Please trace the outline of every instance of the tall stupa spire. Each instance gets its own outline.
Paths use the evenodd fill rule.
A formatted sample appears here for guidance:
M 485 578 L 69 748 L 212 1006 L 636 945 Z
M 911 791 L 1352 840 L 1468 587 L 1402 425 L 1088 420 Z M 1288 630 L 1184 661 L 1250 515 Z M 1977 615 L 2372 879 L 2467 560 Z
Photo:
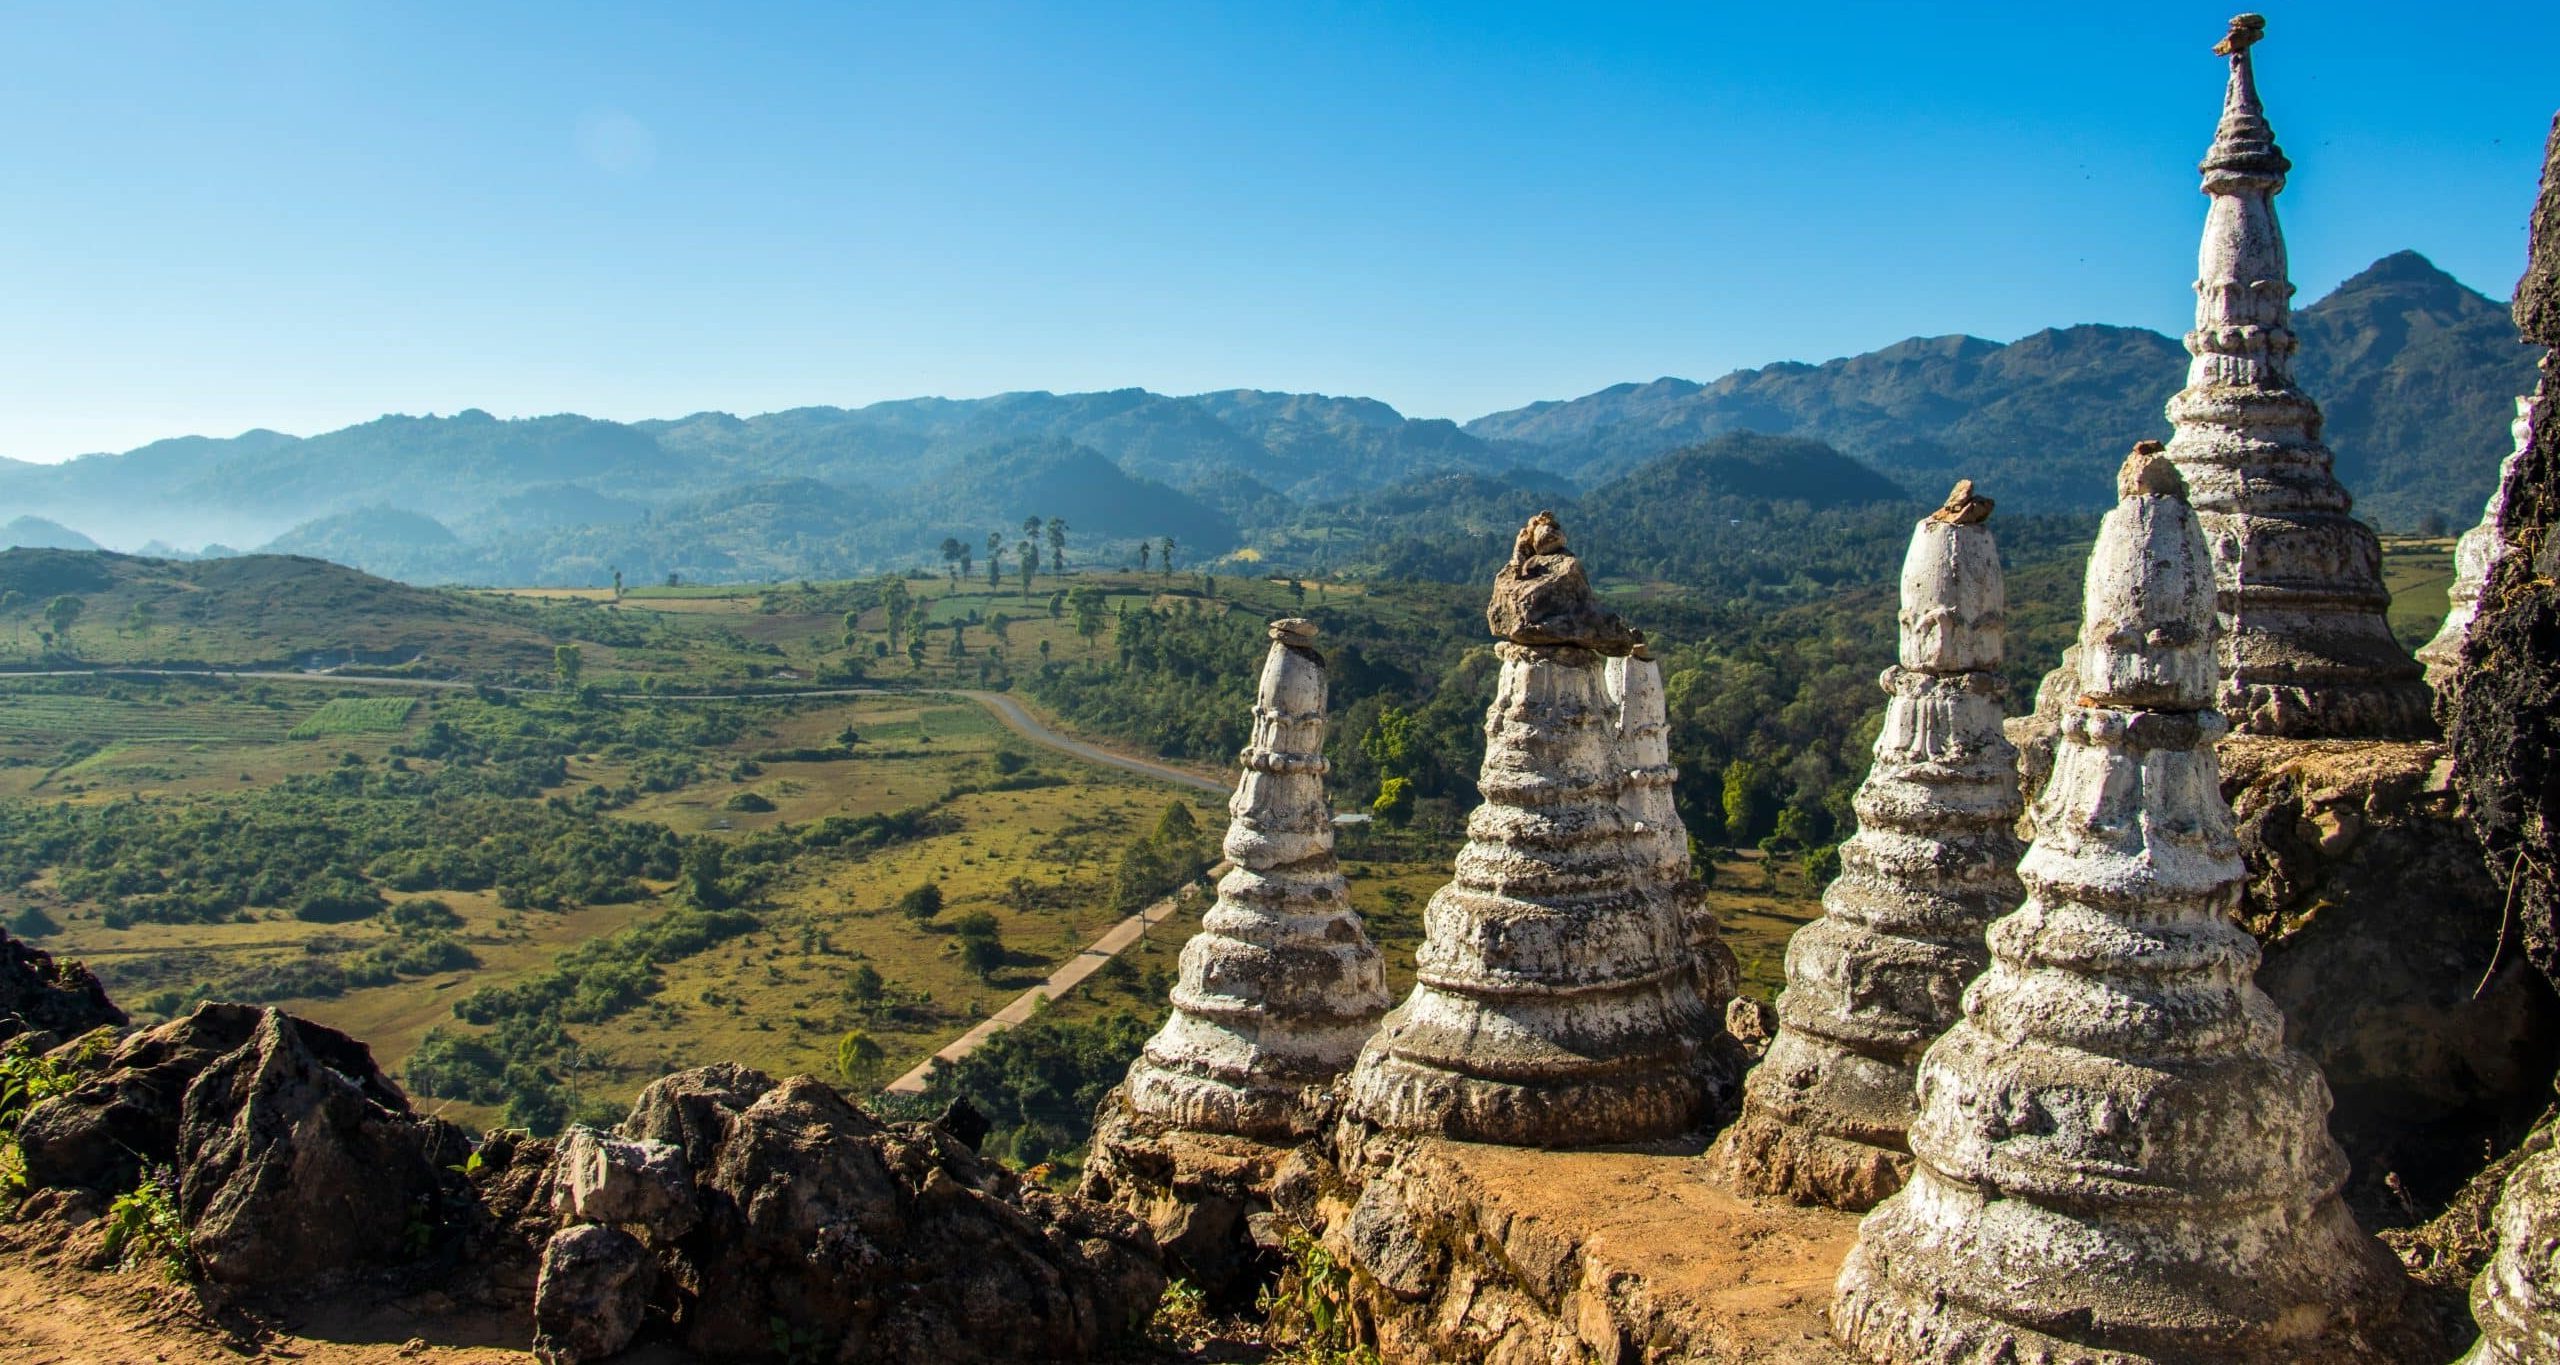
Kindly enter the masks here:
M 2224 105 L 2213 143 L 2199 167 L 2210 205 L 2200 247 L 2195 328 L 2184 339 L 2192 359 L 2187 386 L 2167 404 L 2175 434 L 2167 450 L 2186 480 L 2212 550 L 2217 582 L 2219 705 L 2241 732 L 2297 737 L 2386 737 L 2426 733 L 2431 727 L 2429 698 L 2418 665 L 2390 633 L 2377 537 L 2350 515 L 2351 499 L 2334 474 L 2318 405 L 2293 382 L 2292 286 L 2274 202 L 2292 165 L 2277 146 L 2257 90 L 2252 49 L 2265 33 L 2264 18 L 2243 13 L 2215 49 L 2231 63 Z
M 1240 783 L 1229 804 L 1233 818 L 1222 847 L 1232 864 L 1198 934 L 1184 947 L 1170 1018 L 1129 1071 L 1126 1095 L 1135 1114 L 1172 1127 L 1270 1140 L 1293 1139 L 1313 1132 L 1328 1113 L 1327 1089 L 1352 1061 L 1389 1003 L 1380 955 L 1363 930 L 1336 862 L 1324 787 L 1327 678 L 1312 622 L 1294 618 L 1273 622 Z
M 2053 773 L 2035 809 L 2035 840 L 2017 868 L 2027 897 L 1986 931 L 1990 966 L 1964 990 L 1961 1018 L 1927 1050 L 1917 1069 L 1910 1183 L 1866 1218 L 1839 1276 L 1834 1331 L 1872 1365 L 1989 1365 L 1990 1361 L 2093 1365 L 2331 1365 L 2339 1361 L 2440 1359 L 2428 1314 L 2405 1312 L 2406 1277 L 2339 1199 L 2348 1164 L 2325 1126 L 2331 1095 L 2311 1060 L 2284 1045 L 2284 1018 L 2253 980 L 2260 949 L 2234 917 L 2245 871 L 2219 776 L 2210 552 L 2176 469 L 2145 441 L 2120 471 L 2120 503 L 2104 518 L 2086 571 L 2079 698 L 2065 710 Z
M 1858 830 L 1839 850 L 1841 873 L 1823 892 L 1824 915 L 1794 935 L 1784 956 L 1787 984 L 1776 1005 L 1782 1026 L 1762 1063 L 1747 1075 L 1742 1115 L 1720 1138 L 1711 1159 L 1730 1182 L 1751 1192 L 1863 1211 L 1896 1191 L 1908 1177 L 1916 1068 L 1924 1051 L 1957 1020 L 1962 991 L 1986 966 L 1985 927 L 2020 903 L 2018 821 L 2021 809 L 2016 751 L 2003 736 L 2005 590 L 1988 519 L 1993 503 L 1966 480 L 1914 530 L 1902 572 L 1898 662 L 1880 680 L 1889 699 L 1870 771 L 1854 798 Z

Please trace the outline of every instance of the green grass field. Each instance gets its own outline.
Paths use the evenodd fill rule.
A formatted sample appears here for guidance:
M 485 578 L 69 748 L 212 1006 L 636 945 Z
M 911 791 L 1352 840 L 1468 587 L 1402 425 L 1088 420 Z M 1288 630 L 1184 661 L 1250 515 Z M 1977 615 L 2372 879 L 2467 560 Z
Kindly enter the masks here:
M 331 699 L 287 732 L 287 739 L 308 740 L 329 736 L 397 732 L 404 729 L 417 704 L 416 697 L 394 695 Z

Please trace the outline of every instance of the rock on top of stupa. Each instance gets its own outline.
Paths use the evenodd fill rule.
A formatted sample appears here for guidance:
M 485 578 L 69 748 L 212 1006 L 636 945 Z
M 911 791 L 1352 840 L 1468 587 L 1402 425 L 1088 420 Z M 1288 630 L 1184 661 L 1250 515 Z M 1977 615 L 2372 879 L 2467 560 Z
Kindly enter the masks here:
M 1642 636 L 1619 616 L 1602 608 L 1577 557 L 1568 550 L 1561 526 L 1550 512 L 1540 511 L 1517 534 L 1512 558 L 1499 572 L 1486 615 L 1493 635 L 1521 646 L 1577 646 L 1608 655 L 1624 655 L 1642 642 Z

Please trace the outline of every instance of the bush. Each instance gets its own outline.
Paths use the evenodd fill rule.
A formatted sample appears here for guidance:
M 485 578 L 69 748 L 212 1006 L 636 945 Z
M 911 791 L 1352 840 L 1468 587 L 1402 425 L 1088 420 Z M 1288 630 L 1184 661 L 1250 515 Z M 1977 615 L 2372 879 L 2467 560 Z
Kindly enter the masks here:
M 943 909 L 944 897 L 938 883 L 927 881 L 909 890 L 900 897 L 897 903 L 898 910 L 909 918 L 920 922 L 934 918 Z
M 723 808 L 731 811 L 753 813 L 766 813 L 776 809 L 775 804 L 768 798 L 752 790 L 735 793 L 723 803 Z
M 292 913 L 296 919 L 316 923 L 342 923 L 370 917 L 384 911 L 389 903 L 381 892 L 368 884 L 344 878 L 334 878 L 312 885 L 293 902 Z

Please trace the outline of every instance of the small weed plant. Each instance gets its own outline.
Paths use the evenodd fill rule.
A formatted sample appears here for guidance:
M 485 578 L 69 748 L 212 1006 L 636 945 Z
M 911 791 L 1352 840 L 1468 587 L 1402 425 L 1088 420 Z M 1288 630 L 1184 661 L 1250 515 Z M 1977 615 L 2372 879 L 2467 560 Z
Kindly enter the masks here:
M 1381 1365 L 1375 1347 L 1360 1341 L 1350 1272 L 1318 1240 L 1302 1231 L 1291 1230 L 1284 1241 L 1285 1265 L 1277 1284 L 1263 1290 L 1257 1305 L 1264 1316 L 1264 1340 L 1276 1352 L 1271 1359 L 1279 1365 Z
M 1216 1335 L 1216 1325 L 1209 1311 L 1205 1292 L 1178 1277 L 1168 1283 L 1160 1298 L 1148 1330 L 1150 1339 L 1161 1348 L 1195 1353 Z
M 177 1209 L 173 1173 L 163 1166 L 150 1169 L 136 1188 L 117 1197 L 107 1213 L 104 1249 L 122 1271 L 130 1271 L 152 1263 L 159 1265 L 166 1280 L 178 1284 L 192 1278 L 193 1263 L 189 1235 Z

